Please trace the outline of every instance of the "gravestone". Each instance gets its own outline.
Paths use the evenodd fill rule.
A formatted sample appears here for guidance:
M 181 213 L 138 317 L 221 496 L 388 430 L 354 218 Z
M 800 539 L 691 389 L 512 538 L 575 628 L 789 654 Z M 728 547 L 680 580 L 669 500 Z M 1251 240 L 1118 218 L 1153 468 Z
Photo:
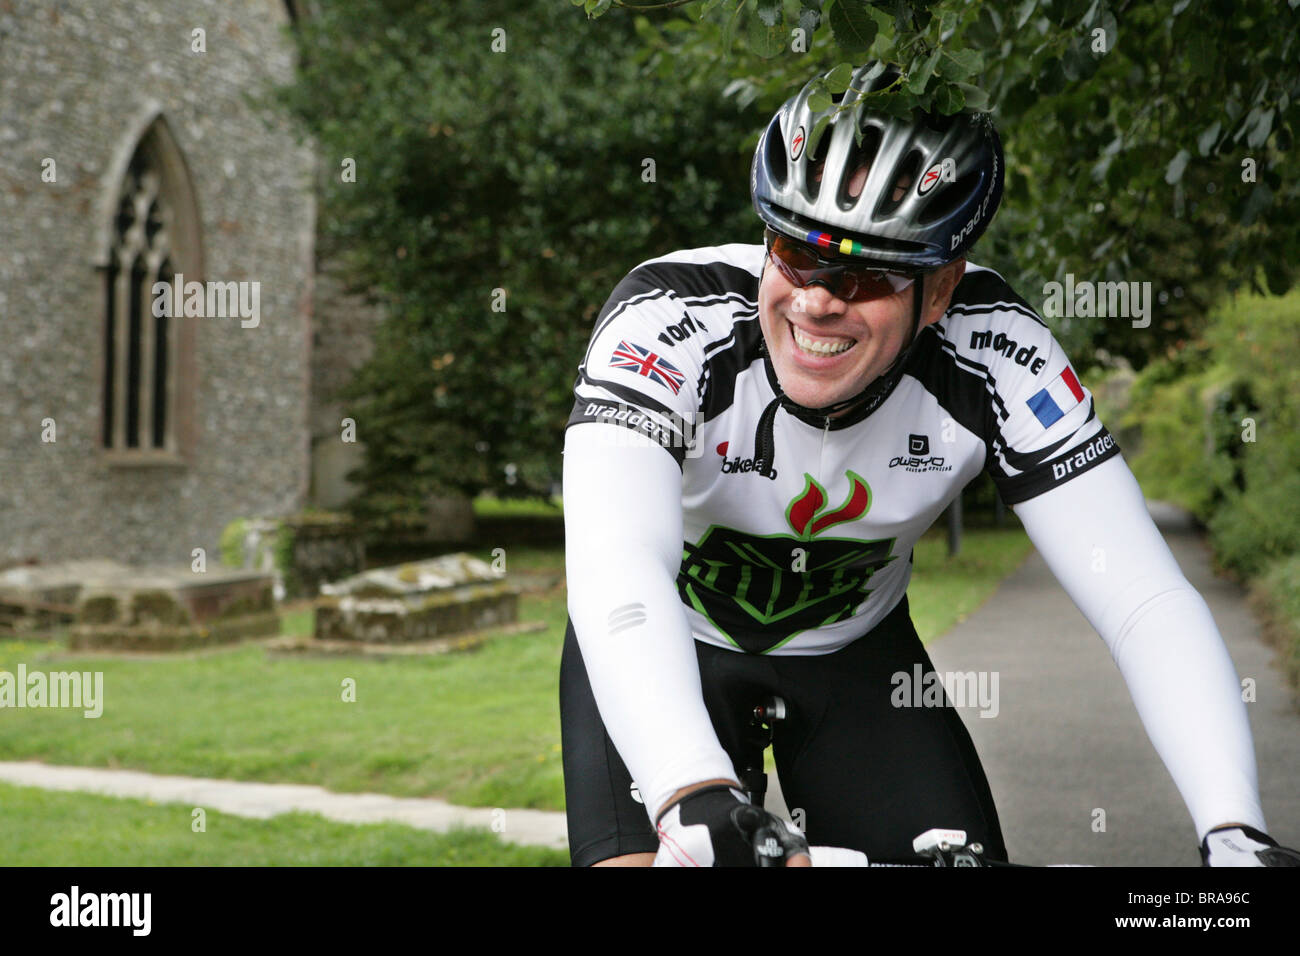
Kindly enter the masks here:
M 332 584 L 321 585 L 322 596 L 317 599 L 315 636 L 316 640 L 390 644 L 424 642 L 460 633 L 514 624 L 517 619 L 518 591 L 486 562 L 462 553 L 384 568 L 373 569 Z
M 315 597 L 322 582 L 359 571 L 365 564 L 365 546 L 360 530 L 345 516 L 326 513 L 296 515 L 279 518 L 252 518 L 236 523 L 242 533 L 236 534 L 238 558 L 233 562 L 223 553 L 223 559 L 241 568 L 270 573 L 274 579 L 274 597 L 278 601 Z

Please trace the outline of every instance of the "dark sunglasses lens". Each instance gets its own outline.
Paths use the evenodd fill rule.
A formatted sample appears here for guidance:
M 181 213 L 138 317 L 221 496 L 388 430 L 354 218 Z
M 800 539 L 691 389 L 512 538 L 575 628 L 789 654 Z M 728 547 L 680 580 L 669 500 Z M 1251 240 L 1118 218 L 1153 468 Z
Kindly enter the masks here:
M 770 242 L 774 261 L 782 275 L 796 287 L 804 287 L 811 283 L 820 281 L 838 298 L 848 301 L 866 301 L 893 295 L 896 290 L 885 272 L 863 266 L 830 266 L 813 251 L 806 246 L 776 235 Z
M 793 269 L 809 271 L 817 269 L 820 263 L 819 257 L 812 250 L 779 236 L 775 241 L 773 248 L 777 256 Z
M 771 258 L 778 271 L 786 280 L 796 287 L 801 287 L 807 284 L 807 275 L 802 271 L 794 268 L 778 253 L 774 249 L 774 253 Z
M 848 301 L 863 301 L 886 297 L 895 294 L 894 286 L 885 274 L 875 270 L 861 270 L 856 272 L 843 274 L 840 280 L 840 297 Z

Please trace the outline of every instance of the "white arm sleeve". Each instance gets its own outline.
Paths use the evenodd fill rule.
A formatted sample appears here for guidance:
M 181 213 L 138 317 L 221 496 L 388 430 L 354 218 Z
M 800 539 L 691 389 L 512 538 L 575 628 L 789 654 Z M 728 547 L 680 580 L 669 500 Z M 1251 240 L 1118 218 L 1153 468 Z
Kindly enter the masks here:
M 1106 643 L 1128 687 L 1144 727 L 1188 807 L 1200 839 L 1212 827 L 1232 820 L 1266 830 L 1259 800 L 1253 742 L 1235 668 L 1203 597 L 1189 584 L 1150 517 L 1141 490 L 1123 458 L 1115 457 L 1047 492 L 1013 506 L 1032 541 L 1071 598 Z
M 636 783 L 651 819 L 677 788 L 712 779 L 736 779 L 736 771 L 717 737 L 703 701 L 694 641 L 674 582 L 682 559 L 681 471 L 671 455 L 657 445 L 630 447 L 637 436 L 612 424 L 584 423 L 571 426 L 566 433 L 563 482 L 569 611 L 597 705 L 610 737 Z

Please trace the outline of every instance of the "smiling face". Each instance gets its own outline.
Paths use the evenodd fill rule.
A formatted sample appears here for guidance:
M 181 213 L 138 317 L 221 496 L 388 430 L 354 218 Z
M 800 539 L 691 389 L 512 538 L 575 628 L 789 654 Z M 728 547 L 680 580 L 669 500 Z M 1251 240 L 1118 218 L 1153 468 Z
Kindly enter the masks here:
M 797 288 L 768 261 L 759 288 L 759 321 L 775 372 L 784 392 L 794 403 L 812 408 L 824 407 L 857 395 L 891 366 L 906 345 L 911 325 L 916 284 L 887 297 L 859 302 L 846 302 L 819 284 Z M 921 328 L 938 320 L 947 308 L 952 292 L 964 271 L 964 260 L 957 260 L 924 278 L 926 306 L 920 322 Z

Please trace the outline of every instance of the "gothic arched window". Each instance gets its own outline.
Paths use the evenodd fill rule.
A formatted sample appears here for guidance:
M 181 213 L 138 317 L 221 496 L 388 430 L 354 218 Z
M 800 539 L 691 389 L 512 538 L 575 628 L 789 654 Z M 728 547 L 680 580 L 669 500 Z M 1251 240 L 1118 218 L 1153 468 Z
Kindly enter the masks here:
M 103 265 L 103 376 L 101 445 L 119 460 L 178 461 L 184 450 L 190 407 L 190 329 L 169 295 L 160 303 L 154 293 L 157 282 L 172 286 L 177 275 L 192 269 L 183 281 L 200 280 L 197 214 L 185 164 L 161 117 L 155 119 L 139 140 L 122 175 Z

